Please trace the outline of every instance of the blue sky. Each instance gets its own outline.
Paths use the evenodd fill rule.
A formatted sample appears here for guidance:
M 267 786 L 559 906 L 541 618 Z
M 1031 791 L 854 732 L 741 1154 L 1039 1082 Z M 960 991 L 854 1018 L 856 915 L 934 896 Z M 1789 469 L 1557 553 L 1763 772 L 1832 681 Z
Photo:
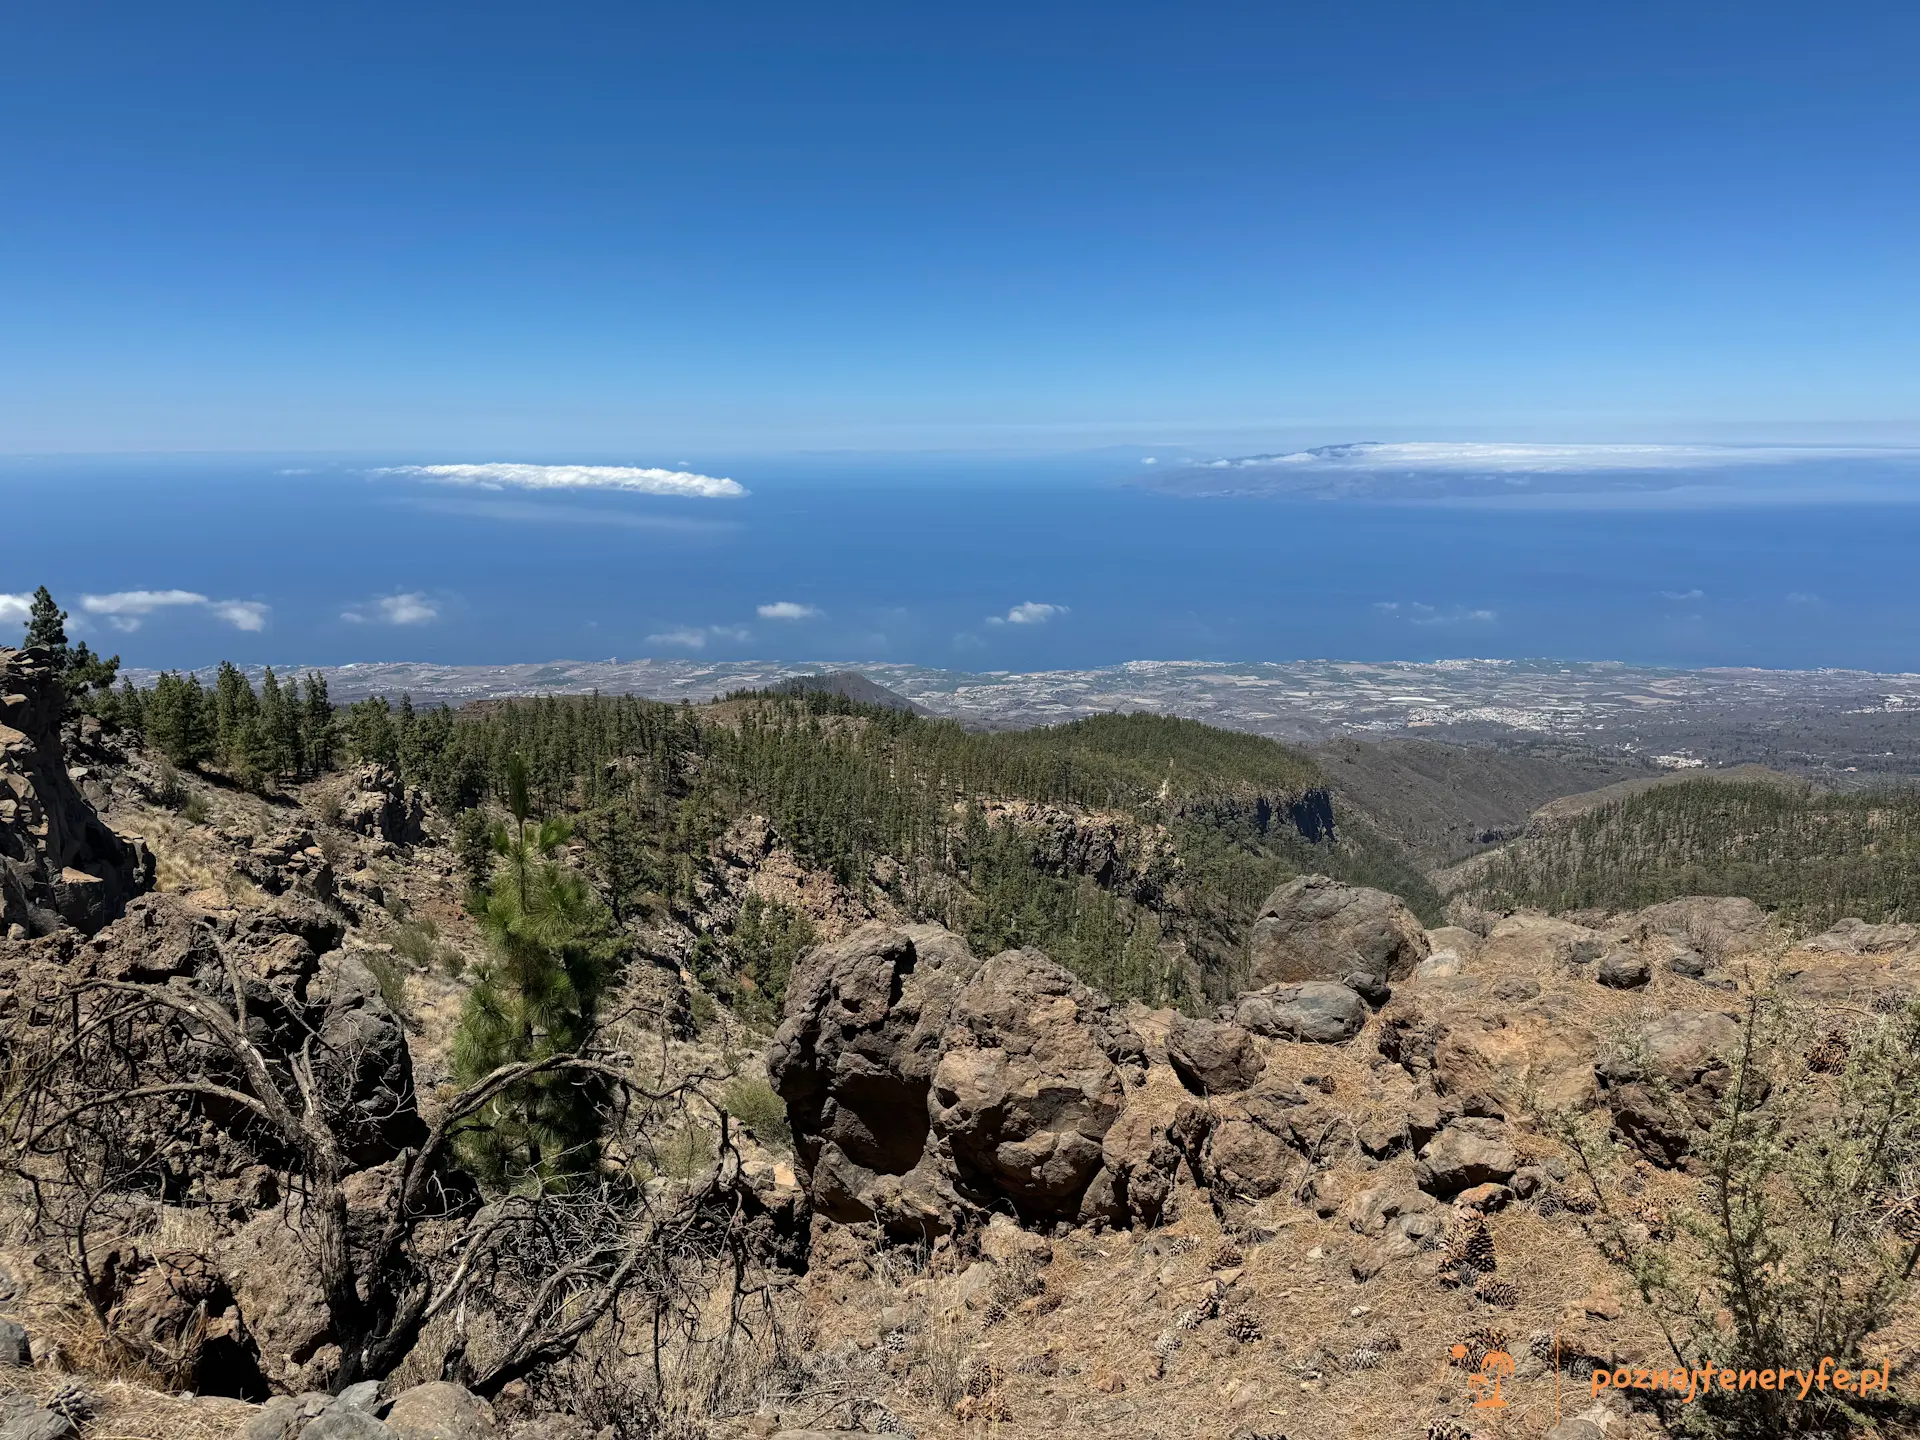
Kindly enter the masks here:
M 75 4 L 12 7 L 0 31 L 0 451 L 370 451 L 442 461 L 589 459 L 668 468 L 704 452 L 1171 443 L 1224 452 L 1367 438 L 1920 440 L 1919 10 L 1903 4 L 758 4 Z

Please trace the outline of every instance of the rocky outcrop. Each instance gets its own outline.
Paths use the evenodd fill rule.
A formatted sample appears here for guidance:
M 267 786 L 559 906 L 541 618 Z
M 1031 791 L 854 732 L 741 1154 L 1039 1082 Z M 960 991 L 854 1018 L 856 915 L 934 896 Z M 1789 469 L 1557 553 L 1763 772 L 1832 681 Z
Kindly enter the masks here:
M 144 847 L 128 844 L 104 824 L 68 774 L 60 734 L 64 697 L 48 651 L 0 649 L 0 933 L 46 934 L 64 924 L 92 934 L 121 914 L 131 899 L 154 883 L 154 861 Z
M 265 1056 L 305 1056 L 319 1108 L 350 1170 L 343 1184 L 352 1224 L 376 1227 L 394 1206 L 389 1175 L 396 1157 L 425 1138 L 404 1030 L 357 951 L 341 949 L 345 926 L 316 902 L 286 896 L 258 910 L 209 911 L 171 893 L 135 898 L 125 915 L 87 940 L 70 931 L 0 949 L 0 1015 L 28 1033 L 65 1012 L 48 1002 L 77 983 L 134 983 L 204 996 L 231 1010 L 243 999 L 245 1033 Z M 105 1259 L 99 1296 L 120 1339 L 160 1370 L 189 1377 L 208 1393 L 249 1396 L 266 1388 L 311 1389 L 328 1385 L 338 1362 L 328 1310 L 300 1218 L 303 1195 L 283 1178 L 294 1162 L 284 1136 L 259 1123 L 253 1112 L 216 1092 L 173 1100 L 160 1116 L 178 1137 L 159 1160 L 153 1183 L 164 1193 L 191 1197 L 232 1230 L 211 1249 L 155 1248 L 130 1240 Z M 167 1083 L 166 1056 L 197 1053 L 196 1025 L 166 1008 L 129 1022 L 128 1047 L 150 1057 L 146 1083 Z M 435 1192 L 438 1204 L 466 1203 L 471 1196 L 451 1174 Z
M 1676 1011 L 1647 1022 L 1599 1066 L 1599 1076 L 1618 1131 L 1648 1159 L 1667 1168 L 1685 1164 L 1694 1141 L 1710 1124 L 1733 1083 L 1741 1039 L 1741 1026 L 1728 1014 L 1705 1011 Z
M 988 960 L 956 997 L 931 1088 L 931 1127 L 952 1159 L 955 1189 L 984 1207 L 1008 1200 L 1024 1219 L 1072 1219 L 1103 1160 L 1102 1141 L 1126 1104 L 1125 1067 L 1136 1081 L 1145 1074 L 1144 1045 L 1106 1001 L 1035 950 L 1007 951 Z
M 1089 878 L 1102 888 L 1145 905 L 1162 904 L 1179 873 L 1179 862 L 1171 836 L 1164 826 L 1146 824 L 1126 814 L 1079 812 L 1031 801 L 988 801 L 983 808 L 989 825 L 1013 827 L 1029 845 L 1032 865 L 1050 875 Z
M 950 1183 L 936 1157 L 923 1166 L 931 1130 L 928 1097 L 956 994 L 980 967 L 961 940 L 938 926 L 891 927 L 872 922 L 841 941 L 814 950 L 790 983 L 784 1018 L 768 1054 L 769 1075 L 786 1104 L 796 1146 L 796 1171 L 817 1212 L 846 1224 L 879 1219 L 897 1229 L 935 1231 L 945 1227 L 951 1206 Z
M 979 963 L 956 937 L 937 926 L 889 927 L 873 924 L 813 953 L 790 990 L 786 1015 L 769 1056 L 769 1069 L 794 1129 L 799 1175 L 819 1213 L 845 1222 L 875 1221 L 899 1233 L 940 1233 L 968 1214 L 1008 1207 L 1031 1222 L 1074 1218 L 1105 1161 L 1105 1139 L 1126 1104 L 1128 1082 L 1145 1074 L 1143 1044 L 1105 1001 L 1036 951 L 1009 951 Z
M 1348 885 L 1325 876 L 1309 874 L 1275 890 L 1263 904 L 1254 923 L 1249 943 L 1252 983 L 1257 987 L 1289 982 L 1345 979 L 1357 973 L 1371 976 L 1383 984 L 1405 978 L 1430 954 L 1426 933 L 1409 908 L 1395 896 L 1382 891 Z
M 410 845 L 420 842 L 424 833 L 425 801 L 419 790 L 407 790 L 398 774 L 390 767 L 378 762 L 369 762 L 348 773 L 338 789 L 340 823 L 349 830 L 396 845 Z

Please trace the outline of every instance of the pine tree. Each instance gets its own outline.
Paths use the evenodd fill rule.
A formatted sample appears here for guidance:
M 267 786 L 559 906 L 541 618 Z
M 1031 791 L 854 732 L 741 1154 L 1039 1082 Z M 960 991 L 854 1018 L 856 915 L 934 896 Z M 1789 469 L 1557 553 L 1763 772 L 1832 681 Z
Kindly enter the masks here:
M 348 711 L 348 729 L 354 751 L 360 761 L 383 765 L 398 771 L 400 762 L 398 738 L 390 705 L 384 697 L 373 697 L 352 704 Z
M 553 858 L 570 831 L 564 822 L 549 819 L 530 833 L 526 762 L 516 754 L 509 763 L 509 801 L 516 829 L 495 831 L 494 848 L 507 861 L 488 888 L 480 919 L 492 953 L 465 1000 L 454 1044 L 455 1072 L 461 1083 L 471 1084 L 499 1067 L 584 1049 L 593 1033 L 599 999 L 624 949 L 616 928 L 584 879 Z M 467 1160 L 483 1177 L 499 1186 L 532 1181 L 563 1189 L 597 1162 L 606 1098 L 604 1087 L 566 1077 L 536 1077 L 510 1089 L 486 1109 L 463 1143 Z
M 120 662 L 119 657 L 103 658 L 96 655 L 84 641 L 71 647 L 64 627 L 69 614 L 59 608 L 46 586 L 39 586 L 32 600 L 23 645 L 27 648 L 40 647 L 49 651 L 55 673 L 61 679 L 68 700 L 88 709 L 94 693 L 108 690 L 116 678 Z
M 305 748 L 304 765 L 309 776 L 317 776 L 331 771 L 334 763 L 334 712 L 325 678 L 317 672 L 309 672 L 306 680 L 301 731 Z
M 301 748 L 298 711 L 290 696 L 291 684 L 283 690 L 269 665 L 263 673 L 252 750 L 257 767 L 268 780 L 275 780 L 297 773 Z
M 484 906 L 487 887 L 493 873 L 495 854 L 491 831 L 483 811 L 476 806 L 459 811 L 454 828 L 454 849 L 457 868 L 465 882 L 468 894 Z
M 212 758 L 216 737 L 211 699 L 193 675 L 183 678 L 171 671 L 161 675 L 143 707 L 144 728 L 149 741 L 178 766 L 196 768 Z
M 618 924 L 635 913 L 651 885 L 653 868 L 638 821 L 630 807 L 617 801 L 594 810 L 585 817 L 582 828 L 596 889 Z
M 47 587 L 43 585 L 37 588 L 32 599 L 23 644 L 23 648 L 44 648 L 51 652 L 56 671 L 64 672 L 68 659 L 68 640 L 64 629 L 68 614 L 59 608 Z

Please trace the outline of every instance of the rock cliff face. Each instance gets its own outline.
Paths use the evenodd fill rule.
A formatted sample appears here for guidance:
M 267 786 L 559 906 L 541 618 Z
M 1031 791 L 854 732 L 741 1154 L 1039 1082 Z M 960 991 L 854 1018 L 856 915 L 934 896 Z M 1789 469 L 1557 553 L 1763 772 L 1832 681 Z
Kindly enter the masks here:
M 123 912 L 129 900 L 153 884 L 152 856 L 118 837 L 103 823 L 68 775 L 59 736 L 64 699 L 47 651 L 0 649 L 0 934 L 44 935 L 66 924 L 92 934 Z

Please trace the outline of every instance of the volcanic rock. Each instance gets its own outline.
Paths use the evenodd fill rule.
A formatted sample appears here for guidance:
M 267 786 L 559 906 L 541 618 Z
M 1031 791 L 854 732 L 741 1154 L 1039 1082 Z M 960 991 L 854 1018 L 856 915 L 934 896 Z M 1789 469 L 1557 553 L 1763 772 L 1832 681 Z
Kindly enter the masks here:
M 1165 1045 L 1169 1063 L 1184 1084 L 1196 1094 L 1224 1093 L 1247 1089 L 1258 1077 L 1267 1065 L 1248 1030 L 1230 1022 L 1198 1020 L 1176 1015 L 1169 1024 Z
M 106 826 L 69 776 L 59 735 L 65 697 L 48 651 L 0 649 L 0 935 L 16 924 L 31 934 L 47 934 L 64 923 L 91 934 L 121 914 L 131 899 L 154 883 L 154 860 L 144 847 L 127 843 Z
M 1257 987 L 1300 981 L 1335 980 L 1359 970 L 1387 983 L 1403 979 L 1429 955 L 1428 939 L 1419 921 L 1402 901 L 1387 892 L 1345 884 L 1320 874 L 1301 877 L 1275 890 L 1261 906 L 1250 936 L 1253 984 Z
M 1355 1037 L 1364 1026 L 1369 1012 L 1362 998 L 1348 986 L 1330 981 L 1309 981 L 1296 984 L 1281 984 L 1241 995 L 1233 1013 L 1236 1021 L 1247 1030 L 1270 1038 L 1334 1044 Z

